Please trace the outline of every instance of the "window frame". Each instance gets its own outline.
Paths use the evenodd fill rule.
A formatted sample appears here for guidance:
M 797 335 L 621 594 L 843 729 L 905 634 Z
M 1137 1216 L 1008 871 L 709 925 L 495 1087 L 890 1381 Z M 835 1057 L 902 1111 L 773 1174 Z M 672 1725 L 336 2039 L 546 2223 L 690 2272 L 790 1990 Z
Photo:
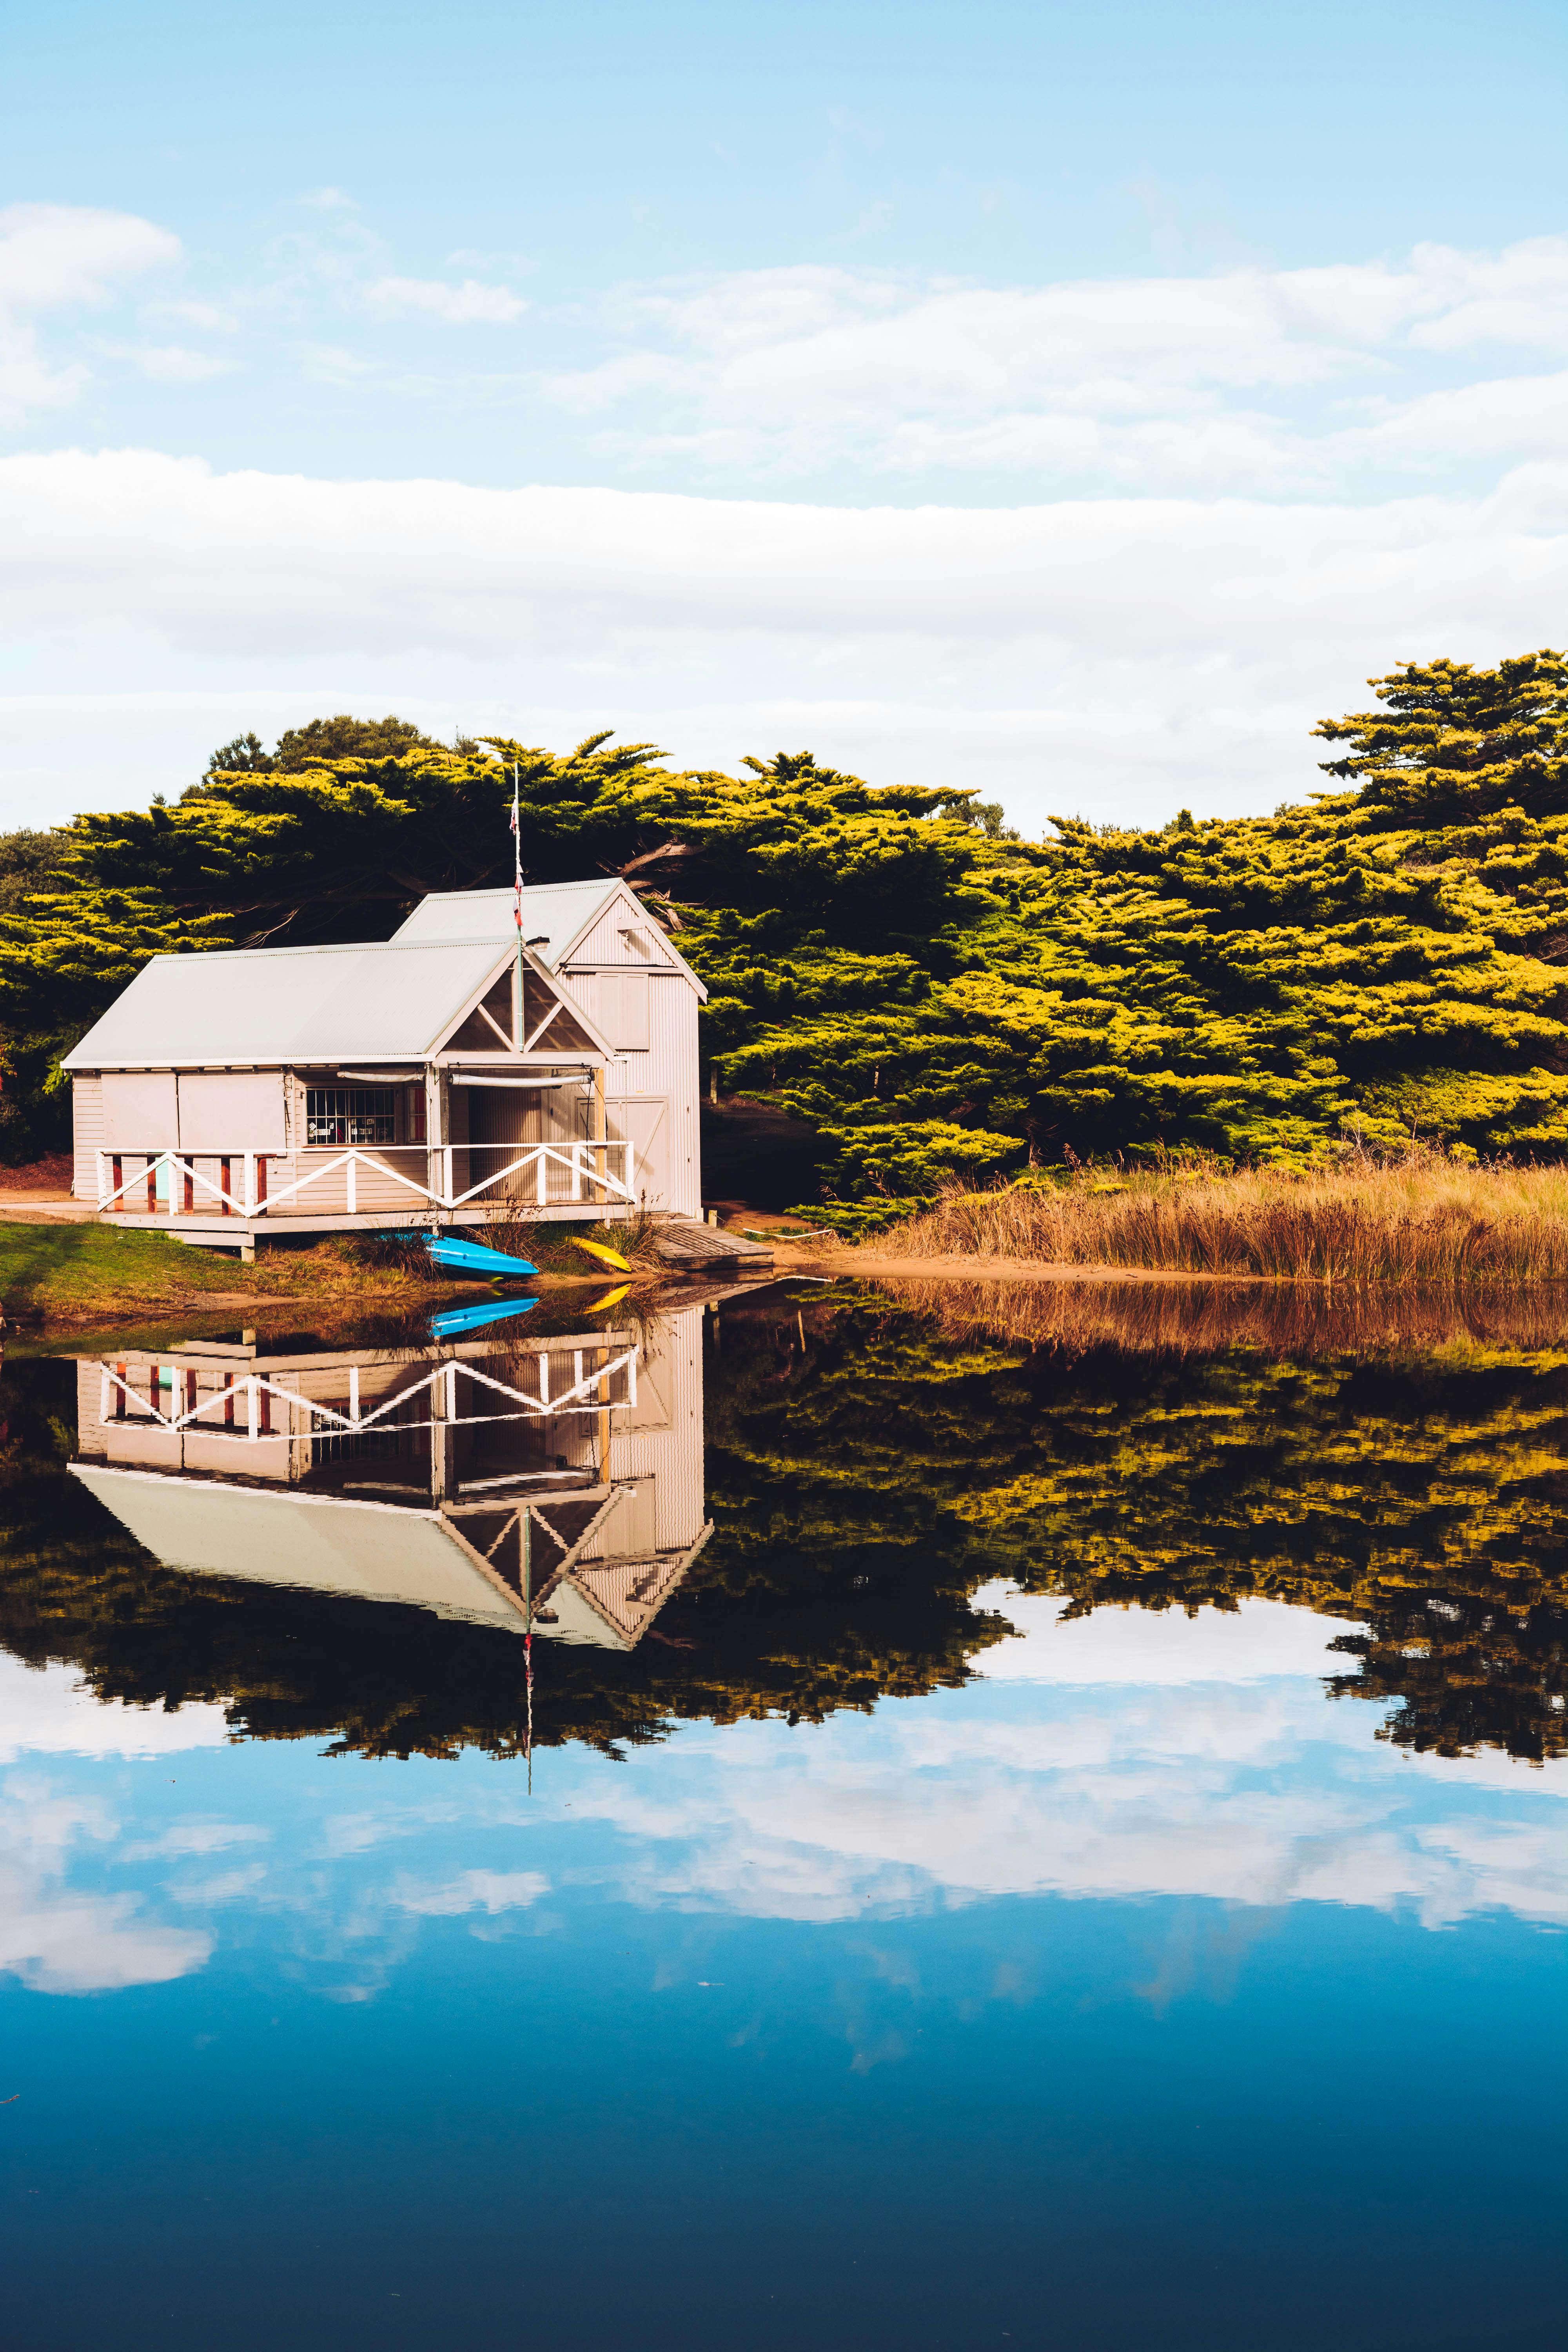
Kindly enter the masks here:
M 307 1086 L 305 1089 L 305 1148 L 309 1150 L 341 1150 L 385 1147 L 397 1142 L 397 1091 L 396 1087 Z

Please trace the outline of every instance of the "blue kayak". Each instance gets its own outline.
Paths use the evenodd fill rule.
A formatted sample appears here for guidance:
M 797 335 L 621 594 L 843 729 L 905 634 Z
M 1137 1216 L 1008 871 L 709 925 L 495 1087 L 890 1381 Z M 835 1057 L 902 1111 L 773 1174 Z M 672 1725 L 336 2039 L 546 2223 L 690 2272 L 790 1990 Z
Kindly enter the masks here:
M 441 1339 L 474 1330 L 497 1320 L 516 1317 L 530 1310 L 539 1303 L 536 1297 L 523 1299 L 487 1300 L 470 1307 L 437 1313 L 431 1318 L 432 1339 Z
M 426 1243 L 431 1261 L 446 1270 L 486 1278 L 505 1277 L 520 1279 L 536 1275 L 538 1268 L 530 1262 L 493 1249 L 458 1234 L 430 1234 Z

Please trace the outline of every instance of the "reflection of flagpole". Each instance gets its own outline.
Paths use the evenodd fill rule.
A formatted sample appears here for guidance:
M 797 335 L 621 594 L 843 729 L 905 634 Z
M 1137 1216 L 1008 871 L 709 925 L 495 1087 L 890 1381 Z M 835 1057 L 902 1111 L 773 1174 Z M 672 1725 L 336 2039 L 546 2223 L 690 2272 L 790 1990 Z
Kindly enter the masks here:
M 526 1752 L 528 1774 L 528 1792 L 531 1793 L 532 1702 L 533 1682 L 531 1661 L 531 1508 L 524 1503 L 521 1517 L 521 1567 L 525 1609 Z

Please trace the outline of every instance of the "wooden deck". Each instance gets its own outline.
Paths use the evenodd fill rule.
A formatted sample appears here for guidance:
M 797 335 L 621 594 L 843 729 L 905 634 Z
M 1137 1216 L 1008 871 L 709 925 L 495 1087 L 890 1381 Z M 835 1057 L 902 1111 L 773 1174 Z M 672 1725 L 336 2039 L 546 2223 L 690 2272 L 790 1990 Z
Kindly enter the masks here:
M 761 1271 L 773 1265 L 773 1252 L 765 1245 L 721 1226 L 674 1219 L 661 1223 L 655 1237 L 655 1246 L 662 1261 L 680 1270 L 710 1275 L 742 1266 Z

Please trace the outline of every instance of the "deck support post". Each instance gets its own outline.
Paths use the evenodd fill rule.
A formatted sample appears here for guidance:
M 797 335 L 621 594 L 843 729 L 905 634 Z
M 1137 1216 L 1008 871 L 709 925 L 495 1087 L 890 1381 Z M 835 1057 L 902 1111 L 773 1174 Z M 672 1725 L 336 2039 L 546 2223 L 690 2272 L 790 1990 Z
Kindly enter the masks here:
M 426 1065 L 424 1074 L 425 1112 L 425 1133 L 426 1158 L 426 1182 L 429 1206 L 434 1209 L 436 1194 L 440 1187 L 440 1075 L 434 1066 Z
M 593 1133 L 595 1142 L 602 1147 L 607 1140 L 606 1069 L 602 1064 L 595 1067 L 593 1084 Z M 595 1181 L 592 1194 L 596 1204 L 603 1205 L 609 1200 L 607 1182 L 607 1152 L 601 1149 L 595 1153 Z
M 448 1396 L 448 1374 L 438 1370 L 429 1384 L 430 1423 L 431 1496 L 437 1507 L 450 1496 L 454 1488 L 451 1427 L 447 1411 Z
M 288 1484 L 298 1485 L 309 1476 L 312 1466 L 312 1423 L 310 1413 L 290 1403 L 286 1408 L 288 1433 Z M 279 1374 L 277 1385 L 297 1392 L 300 1385 L 300 1376 L 297 1374 Z
M 438 1068 L 429 1072 L 429 1089 L 433 1090 L 430 1107 L 433 1117 L 427 1112 L 427 1132 L 432 1150 L 431 1192 L 451 1202 L 456 1192 L 453 1153 L 451 1146 L 451 1090 L 447 1071 Z

